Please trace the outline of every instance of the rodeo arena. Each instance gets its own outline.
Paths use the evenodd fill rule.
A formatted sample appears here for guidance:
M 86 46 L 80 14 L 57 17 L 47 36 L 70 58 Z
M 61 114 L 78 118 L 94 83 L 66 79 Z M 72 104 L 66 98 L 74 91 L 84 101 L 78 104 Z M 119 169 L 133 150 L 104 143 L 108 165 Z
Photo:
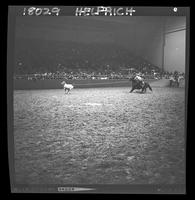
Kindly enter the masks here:
M 76 17 L 46 18 L 18 18 L 16 24 L 14 80 L 14 107 L 15 181 L 20 184 L 148 184 L 185 184 L 185 103 L 186 69 L 185 52 L 186 22 L 185 17 L 135 17 L 131 18 L 121 17 L 114 18 L 100 17 Z

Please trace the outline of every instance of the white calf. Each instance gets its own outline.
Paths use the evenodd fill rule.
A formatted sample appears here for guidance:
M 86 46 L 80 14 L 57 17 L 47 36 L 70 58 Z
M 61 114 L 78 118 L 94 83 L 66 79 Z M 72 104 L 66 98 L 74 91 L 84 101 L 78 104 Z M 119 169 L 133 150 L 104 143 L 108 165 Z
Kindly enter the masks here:
M 64 81 L 60 83 L 64 85 L 64 87 L 65 93 L 69 93 L 70 91 L 71 90 L 75 87 L 71 84 L 66 84 L 66 82 Z

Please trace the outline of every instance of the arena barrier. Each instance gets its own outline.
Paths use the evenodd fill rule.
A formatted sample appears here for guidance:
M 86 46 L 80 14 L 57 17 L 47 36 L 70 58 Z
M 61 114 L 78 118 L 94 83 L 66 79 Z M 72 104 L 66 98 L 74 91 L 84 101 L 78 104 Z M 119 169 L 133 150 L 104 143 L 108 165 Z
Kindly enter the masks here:
M 105 87 L 131 87 L 131 83 L 128 79 L 124 79 L 118 80 L 119 79 L 97 80 L 93 80 L 87 79 L 89 80 L 66 80 L 67 84 L 71 84 L 74 85 L 75 88 L 86 88 Z M 62 85 L 61 84 L 62 80 L 54 80 L 56 79 L 48 80 L 26 80 L 21 79 L 17 80 L 14 80 L 13 87 L 14 85 L 13 89 L 17 90 L 21 90 L 40 89 L 62 89 Z M 161 85 L 165 86 L 163 82 L 163 84 L 157 84 L 158 81 L 161 82 L 161 80 L 149 79 L 150 80 L 145 80 L 151 83 L 154 83 L 150 86 L 155 87 L 161 87 Z

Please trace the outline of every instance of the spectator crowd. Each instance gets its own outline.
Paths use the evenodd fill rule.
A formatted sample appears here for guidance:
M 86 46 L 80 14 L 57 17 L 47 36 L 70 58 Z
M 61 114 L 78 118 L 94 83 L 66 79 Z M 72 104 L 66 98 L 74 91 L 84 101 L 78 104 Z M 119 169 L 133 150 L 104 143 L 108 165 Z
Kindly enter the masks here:
M 115 71 L 110 69 L 106 69 L 101 71 L 83 70 L 79 70 L 75 71 L 76 70 L 70 70 L 70 68 L 68 72 L 61 71 L 51 72 L 40 73 L 40 72 L 35 73 L 21 74 L 14 75 L 14 80 L 22 79 L 35 81 L 38 80 L 63 80 L 61 79 L 70 80 L 94 80 L 101 79 L 99 80 L 112 79 L 127 79 L 134 74 L 139 73 L 143 78 L 148 79 L 160 79 L 164 77 L 164 78 L 169 79 L 175 72 L 171 72 L 163 71 L 158 68 L 154 69 L 144 67 L 146 68 L 139 69 L 141 68 L 119 68 L 119 70 Z M 184 73 L 181 73 L 177 72 L 180 75 L 184 76 Z

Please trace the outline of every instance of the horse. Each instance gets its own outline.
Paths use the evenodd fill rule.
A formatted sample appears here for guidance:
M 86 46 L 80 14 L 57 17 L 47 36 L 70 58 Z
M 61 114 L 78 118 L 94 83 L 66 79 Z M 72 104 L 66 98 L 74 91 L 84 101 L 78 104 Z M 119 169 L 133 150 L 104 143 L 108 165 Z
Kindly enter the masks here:
M 147 91 L 145 90 L 148 88 L 149 88 L 151 92 L 152 90 L 152 89 L 148 82 L 143 81 L 142 83 L 142 81 L 138 81 L 133 78 L 135 77 L 131 78 L 128 80 L 132 81 L 132 88 L 130 92 L 130 93 L 134 91 L 136 89 L 140 90 L 141 88 L 142 92 L 141 90 L 142 93 Z
M 60 83 L 63 85 L 64 85 L 64 87 L 65 93 L 69 93 L 70 91 L 71 90 L 75 87 L 71 84 L 66 84 L 66 82 L 64 81 Z

